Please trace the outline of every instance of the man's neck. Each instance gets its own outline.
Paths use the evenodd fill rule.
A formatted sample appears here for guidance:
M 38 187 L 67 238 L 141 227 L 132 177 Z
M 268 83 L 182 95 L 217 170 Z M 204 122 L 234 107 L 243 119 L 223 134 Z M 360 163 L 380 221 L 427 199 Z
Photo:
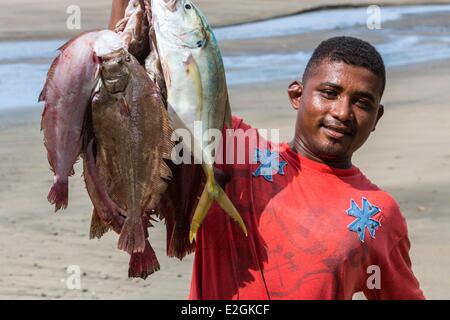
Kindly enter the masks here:
M 343 169 L 348 169 L 352 167 L 351 158 L 337 159 L 323 159 L 319 157 L 312 152 L 307 148 L 304 145 L 299 139 L 295 139 L 287 144 L 297 153 L 309 159 L 317 162 L 322 163 L 334 168 Z

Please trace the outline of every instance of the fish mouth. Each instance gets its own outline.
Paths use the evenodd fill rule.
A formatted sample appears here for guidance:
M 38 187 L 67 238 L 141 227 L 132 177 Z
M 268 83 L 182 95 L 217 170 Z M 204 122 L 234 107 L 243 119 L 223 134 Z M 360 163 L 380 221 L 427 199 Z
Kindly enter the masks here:
M 116 79 L 104 79 L 104 84 L 107 91 L 113 94 L 125 91 L 127 83 L 127 76 L 124 80 L 124 78 Z

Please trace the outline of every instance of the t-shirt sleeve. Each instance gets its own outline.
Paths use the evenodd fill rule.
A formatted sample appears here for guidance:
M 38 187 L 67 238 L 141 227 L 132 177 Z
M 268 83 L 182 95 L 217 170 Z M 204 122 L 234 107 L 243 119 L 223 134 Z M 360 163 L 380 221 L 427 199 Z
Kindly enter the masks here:
M 253 128 L 238 117 L 234 116 L 232 118 L 232 128 L 228 128 L 223 131 L 223 137 L 221 145 L 219 145 L 216 160 L 216 167 L 230 177 L 232 177 L 237 169 L 241 170 L 251 162 L 253 157 L 253 152 L 257 145 L 263 143 L 261 138 L 257 129 Z
M 402 214 L 398 205 L 393 199 L 390 212 L 382 223 L 382 227 L 386 228 L 386 233 L 389 233 L 392 237 L 376 250 L 376 252 L 370 259 L 370 264 L 376 266 L 380 277 L 380 284 L 378 288 L 373 286 L 365 285 L 363 291 L 367 299 L 388 300 L 421 300 L 425 298 L 418 281 L 412 270 L 412 265 L 409 253 L 411 245 L 409 240 L 406 221 Z M 376 284 L 375 280 L 372 284 Z

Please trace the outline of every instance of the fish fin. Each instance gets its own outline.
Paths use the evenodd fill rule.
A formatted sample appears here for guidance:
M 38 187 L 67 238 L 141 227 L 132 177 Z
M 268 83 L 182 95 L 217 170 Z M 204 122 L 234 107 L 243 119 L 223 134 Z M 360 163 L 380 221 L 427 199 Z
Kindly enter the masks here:
M 238 224 L 243 231 L 246 236 L 247 236 L 247 229 L 243 220 L 239 213 L 225 192 L 221 187 L 217 185 L 218 191 L 218 196 L 216 200 L 220 207 Z
M 171 153 L 175 145 L 174 141 L 172 141 L 171 137 L 172 139 L 173 130 L 170 121 L 169 115 L 167 111 L 163 105 L 160 106 L 161 109 L 162 117 L 162 133 L 163 137 L 162 141 L 162 145 L 160 149 L 162 154 L 163 159 L 171 159 Z
M 225 115 L 224 122 L 226 125 L 227 129 L 232 129 L 232 116 L 231 109 L 229 101 L 229 97 L 227 97 L 227 101 L 225 111 Z
M 95 238 L 99 239 L 106 233 L 110 230 L 110 227 L 103 223 L 97 212 L 95 208 L 94 207 L 92 214 L 90 229 L 90 234 L 89 238 L 91 239 L 95 239 Z
M 118 244 L 118 249 L 128 252 L 130 254 L 137 252 L 144 252 L 146 243 L 145 235 L 143 226 L 142 221 L 136 223 L 129 218 L 127 218 L 120 233 Z
M 55 176 L 55 180 L 48 194 L 47 198 L 50 203 L 55 205 L 55 212 L 56 212 L 61 209 L 66 209 L 68 205 L 68 178 L 63 179 L 56 177 Z
M 133 278 L 140 278 L 145 279 L 151 274 L 161 269 L 155 253 L 153 249 L 148 241 L 145 242 L 145 248 L 143 252 L 136 252 L 131 255 L 129 263 L 128 277 Z
M 45 99 L 46 94 L 46 90 L 45 86 L 46 86 L 44 83 L 44 88 L 42 89 L 38 98 L 38 102 L 40 102 L 45 101 L 46 97 Z M 41 126 L 41 132 L 42 130 L 42 124 Z M 45 110 L 44 111 L 45 113 Z
M 213 202 L 213 198 L 210 196 L 206 185 L 201 195 L 193 216 L 190 229 L 189 236 L 190 243 L 194 242 L 193 241 L 196 237 L 197 232 Z
M 91 139 L 85 150 L 84 165 L 84 176 L 87 190 L 96 211 L 98 217 L 102 223 L 118 233 L 120 233 L 123 227 L 124 220 L 126 216 L 126 212 L 122 209 L 112 200 L 101 179 L 99 170 L 95 162 L 94 152 L 93 149 L 94 139 Z
M 51 152 L 47 152 L 47 159 L 50 166 L 50 170 L 52 171 L 55 176 L 56 173 L 55 166 L 55 162 L 53 158 L 53 154 Z M 44 135 L 44 145 L 47 151 L 48 150 L 50 149 L 49 147 L 46 139 Z
M 219 205 L 241 228 L 247 237 L 247 230 L 243 220 L 239 213 L 230 200 L 223 189 L 216 183 L 214 176 L 214 172 L 211 166 L 204 166 L 204 169 L 207 176 L 207 181 L 192 219 L 189 237 L 191 243 L 195 239 L 198 229 L 205 218 L 209 209 L 211 206 L 213 201 L 216 201 Z
M 160 163 L 160 177 L 165 180 L 167 180 L 171 178 L 172 176 L 172 172 L 168 165 L 167 164 L 163 159 Z M 167 185 L 163 185 L 164 189 L 162 192 L 164 192 L 166 189 Z
M 159 164 L 159 180 L 154 183 L 151 191 L 151 195 L 149 202 L 144 206 L 148 209 L 154 209 L 158 204 L 160 200 L 162 195 L 167 189 L 168 184 L 167 183 L 172 177 L 172 171 L 168 165 L 168 161 L 166 162 L 165 160 L 170 160 L 172 150 L 175 144 L 171 139 L 173 131 L 169 121 L 169 117 L 167 111 L 162 104 L 160 106 L 162 115 L 161 122 L 162 125 L 161 130 L 162 136 L 160 140 L 160 144 L 156 152 L 158 152 Z M 150 169 L 150 173 L 154 171 L 154 169 Z
M 163 194 L 167 189 L 168 184 L 167 182 L 171 177 L 171 172 L 170 170 L 164 162 L 165 161 L 161 161 L 161 164 L 164 164 L 167 168 L 168 171 L 164 177 L 164 173 L 160 172 L 160 177 L 159 181 L 155 182 L 151 190 L 151 196 L 148 202 L 145 207 L 149 210 L 156 208 L 161 199 L 161 198 Z
M 169 257 L 176 257 L 181 260 L 187 255 L 195 251 L 195 245 L 189 241 L 190 224 L 200 196 L 203 189 L 203 171 L 201 165 L 192 163 L 190 164 L 170 165 L 173 175 L 172 181 L 169 184 L 168 189 L 159 203 L 157 211 L 161 219 L 163 219 L 166 225 L 166 233 L 167 237 L 166 244 L 166 252 Z
M 203 107 L 203 99 L 200 97 L 203 97 L 203 89 L 200 70 L 192 54 L 191 54 L 185 59 L 184 63 L 186 75 L 190 78 L 194 85 L 195 91 L 195 96 L 197 97 L 197 101 L 196 112 L 200 114 L 202 113 Z
M 60 53 L 53 61 L 47 73 L 47 75 L 45 83 L 43 88 L 40 93 L 38 100 L 38 102 L 45 101 L 46 99 L 47 91 L 51 81 L 53 81 L 53 79 L 56 68 L 60 61 Z

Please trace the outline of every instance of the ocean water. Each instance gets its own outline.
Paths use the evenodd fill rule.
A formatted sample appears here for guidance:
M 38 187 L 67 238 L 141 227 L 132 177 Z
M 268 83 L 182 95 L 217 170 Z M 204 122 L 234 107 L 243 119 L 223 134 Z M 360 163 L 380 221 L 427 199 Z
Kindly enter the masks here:
M 214 30 L 216 37 L 218 41 L 233 40 L 252 39 L 281 36 L 288 36 L 307 33 L 317 31 L 344 29 L 352 28 L 366 25 L 367 20 L 370 15 L 367 11 L 367 7 L 361 8 L 335 9 L 330 10 L 310 12 L 258 22 L 226 27 L 218 28 Z M 446 12 L 450 12 L 450 5 L 419 5 L 415 6 L 403 6 L 381 7 L 380 14 L 381 24 L 391 21 L 398 20 L 410 16 L 420 16 Z
M 303 72 L 312 52 L 301 51 L 296 53 L 282 54 L 240 55 L 224 57 L 224 63 L 227 73 L 227 80 L 230 85 L 248 84 L 262 82 L 271 80 L 298 79 Z M 387 42 L 375 46 L 382 56 L 385 63 L 386 67 L 397 67 L 427 62 L 429 61 L 445 59 L 450 57 L 450 36 L 431 36 L 407 35 L 402 37 L 394 36 L 390 37 Z
M 59 39 L 57 40 L 0 42 L 0 109 L 35 106 L 39 106 L 37 99 L 45 81 L 47 71 L 52 60 L 57 54 L 57 49 L 67 40 Z M 368 15 L 365 7 L 355 9 L 339 9 L 307 13 L 265 21 L 215 29 L 215 33 L 219 41 L 228 41 L 300 34 L 326 30 L 337 30 L 336 34 L 351 34 L 358 30 L 364 29 Z M 435 27 L 419 26 L 410 30 L 394 30 L 384 29 L 371 32 L 380 32 L 384 40 L 375 46 L 383 56 L 387 67 L 396 67 L 442 59 L 450 58 L 450 33 Z M 283 53 L 247 54 L 244 47 L 242 52 L 223 57 L 227 75 L 228 84 L 232 86 L 273 80 L 294 79 L 299 77 L 312 52 L 303 51 Z M 428 6 L 382 7 L 381 14 L 382 23 L 403 19 L 407 17 L 419 17 L 450 12 L 450 5 L 433 5 Z M 422 31 L 427 30 L 426 37 Z

